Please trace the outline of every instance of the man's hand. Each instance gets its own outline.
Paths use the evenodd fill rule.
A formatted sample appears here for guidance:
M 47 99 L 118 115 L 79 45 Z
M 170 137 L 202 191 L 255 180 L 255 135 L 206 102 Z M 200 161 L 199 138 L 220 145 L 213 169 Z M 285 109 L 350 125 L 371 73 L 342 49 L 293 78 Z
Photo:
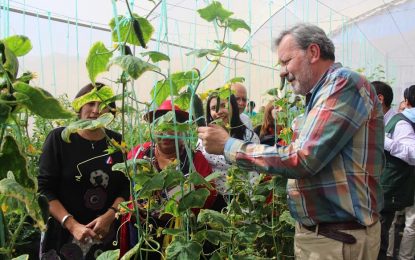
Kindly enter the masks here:
M 224 147 L 227 140 L 228 140 L 229 136 L 228 132 L 220 126 L 212 124 L 206 127 L 199 127 L 198 130 L 198 136 L 202 141 L 203 146 L 204 146 L 206 151 L 211 154 L 215 154 L 220 155 L 224 154 Z

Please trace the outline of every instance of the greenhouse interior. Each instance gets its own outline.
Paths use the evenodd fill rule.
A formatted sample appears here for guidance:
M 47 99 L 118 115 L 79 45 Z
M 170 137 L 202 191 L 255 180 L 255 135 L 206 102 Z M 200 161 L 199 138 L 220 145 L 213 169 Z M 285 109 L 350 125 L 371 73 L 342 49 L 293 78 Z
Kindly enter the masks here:
M 315 0 L 102 0 L 78 1 L 0 0 L 0 259 L 415 259 L 415 44 L 415 0 L 357 0 L 341 1 Z

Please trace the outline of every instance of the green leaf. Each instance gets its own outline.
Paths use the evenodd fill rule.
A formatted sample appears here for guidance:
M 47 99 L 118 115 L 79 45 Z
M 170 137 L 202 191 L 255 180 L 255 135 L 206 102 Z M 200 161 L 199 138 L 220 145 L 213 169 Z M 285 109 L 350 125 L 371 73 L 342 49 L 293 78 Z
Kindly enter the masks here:
M 144 183 L 142 188 L 139 192 L 138 196 L 141 197 L 145 197 L 150 196 L 153 191 L 155 191 L 162 190 L 164 186 L 164 178 L 162 174 L 157 174 Z
M 95 120 L 81 119 L 70 124 L 62 131 L 61 136 L 64 141 L 68 143 L 70 143 L 70 135 L 82 129 L 93 130 L 99 128 L 104 128 L 109 124 L 111 123 L 114 118 L 114 116 L 110 113 L 105 113 Z
M 148 168 L 149 170 L 151 167 L 150 163 L 148 160 L 142 159 L 130 159 L 125 162 L 119 163 L 117 163 L 112 166 L 112 170 L 115 171 L 119 171 L 125 173 L 123 174 L 127 174 L 126 163 L 127 165 L 127 166 L 130 170 L 134 170 L 133 169 L 134 164 L 138 166 L 143 166 Z
M 134 56 L 128 55 L 122 55 L 111 59 L 108 65 L 108 68 L 115 64 L 121 67 L 124 71 L 128 73 L 129 76 L 136 80 L 137 79 L 141 76 L 144 72 L 153 70 L 154 71 L 160 71 L 160 68 L 152 64 L 146 62 Z
M 212 189 L 212 185 L 203 178 L 199 173 L 192 171 L 191 171 L 189 175 L 188 180 L 189 182 L 194 184 L 195 185 L 203 185 L 210 189 Z
M 199 259 L 202 251 L 202 246 L 198 243 L 194 241 L 188 240 L 188 241 L 181 239 L 176 239 L 167 247 L 166 251 L 167 259 Z
M 164 176 L 165 174 L 165 179 L 164 188 L 169 189 L 178 185 L 185 180 L 185 179 L 182 172 L 175 169 L 167 168 L 161 172 Z
M 201 209 L 200 213 L 198 215 L 197 222 L 203 224 L 207 224 L 214 229 L 218 229 L 230 227 L 230 223 L 226 220 L 226 215 L 216 211 L 207 209 Z
M 181 109 L 185 111 L 187 111 L 189 108 L 190 107 L 191 93 L 186 91 L 186 92 L 181 93 L 178 97 L 174 99 L 175 105 L 176 105 Z
M 30 39 L 27 37 L 23 35 L 13 35 L 2 40 L 7 47 L 18 57 L 26 55 L 32 49 L 32 45 Z
M 33 191 L 29 191 L 24 188 L 18 183 L 17 183 L 15 179 L 9 178 L 4 179 L 0 180 L 0 195 L 6 196 L 14 198 L 20 201 L 24 204 L 28 214 L 35 220 L 36 224 L 42 231 L 46 231 L 46 226 L 43 220 L 42 216 L 36 197 L 36 193 Z
M 279 90 L 278 88 L 271 88 L 273 89 L 269 89 L 266 93 L 269 95 L 274 96 L 278 96 Z
M 134 257 L 142 247 L 142 244 L 141 243 L 137 243 L 135 246 L 125 253 L 121 259 L 122 260 L 127 260 L 134 259 Z
M 244 29 L 248 31 L 249 32 L 251 32 L 251 29 L 245 21 L 241 19 L 228 18 L 227 22 L 227 26 L 233 31 L 236 31 L 238 29 Z
M 0 62 L 4 61 L 2 66 L 4 70 L 8 72 L 13 78 L 11 80 L 12 82 L 16 78 L 18 71 L 19 67 L 19 63 L 17 58 L 15 54 L 1 41 L 0 42 L 0 53 L 1 57 Z M 1 70 L 0 73 L 2 72 Z
M 183 196 L 179 202 L 178 212 L 184 212 L 189 209 L 194 208 L 202 208 L 204 205 L 206 200 L 210 194 L 209 190 L 205 188 L 200 188 L 202 189 L 193 190 Z
M 118 249 L 114 250 L 106 251 L 100 254 L 96 259 L 97 260 L 117 260 L 119 257 L 120 251 L 121 250 Z
M 237 52 L 247 53 L 247 50 L 243 48 L 237 44 L 227 43 L 227 46 L 228 48 Z
M 291 226 L 294 227 L 295 227 L 295 222 L 294 218 L 293 218 L 288 210 L 284 210 L 286 211 L 283 211 L 281 215 L 279 217 L 279 221 L 282 222 L 286 223 Z
M 13 260 L 28 260 L 29 259 L 29 255 L 27 254 L 23 254 L 25 255 L 21 255 L 12 259 Z
M 245 53 L 248 51 L 237 44 L 222 42 L 224 41 L 215 40 L 216 43 L 219 44 L 220 48 L 224 50 L 227 48 L 228 48 L 237 52 L 241 52 Z
M 172 74 L 165 80 L 158 81 L 151 91 L 151 95 L 155 100 L 156 104 L 159 105 L 172 93 L 173 95 L 177 95 L 180 90 L 185 86 L 191 84 L 195 84 L 199 78 L 196 72 L 192 70 L 193 71 L 179 72 Z M 170 85 L 171 87 L 171 93 L 170 90 Z
M 205 181 L 209 182 L 217 178 L 222 176 L 222 173 L 220 172 L 214 172 L 205 177 Z
M 151 61 L 155 63 L 161 61 L 165 60 L 166 61 L 170 61 L 170 57 L 165 54 L 160 52 L 154 51 L 148 51 L 150 52 L 145 52 L 140 54 L 144 57 L 148 55 L 151 60 Z
M 113 54 L 106 48 L 103 42 L 99 41 L 100 42 L 97 42 L 91 47 L 86 61 L 86 65 L 88 72 L 89 77 L 92 83 L 95 83 L 95 80 L 98 74 L 102 72 L 106 71 L 108 63 Z
M 246 225 L 239 228 L 235 237 L 235 239 L 241 243 L 247 244 L 252 243 L 259 237 L 261 237 L 265 234 L 261 226 L 257 224 L 253 223 L 252 224 Z
M 222 260 L 223 259 L 217 251 L 213 253 L 209 260 Z
M 111 19 L 110 24 L 111 29 L 112 33 L 112 42 L 126 42 L 137 46 L 141 46 L 139 41 L 136 35 L 133 30 L 132 26 L 132 22 L 129 18 L 122 16 L 118 16 L 120 37 L 120 41 L 119 41 L 115 22 L 115 18 Z M 149 42 L 154 31 L 154 29 L 150 22 L 145 18 L 141 17 L 136 14 L 133 14 L 133 17 L 138 20 L 141 29 L 143 33 L 143 38 L 146 44 Z
M 187 132 L 191 129 L 191 125 L 190 125 L 186 122 L 181 123 L 176 121 L 176 124 L 174 121 L 174 112 L 170 111 L 153 121 L 153 130 L 157 133 L 171 131 L 183 132 Z M 168 137 L 164 135 L 164 138 L 174 138 L 174 136 L 172 136 Z
M 199 242 L 201 243 L 205 240 L 209 240 L 208 241 L 215 245 L 217 245 L 220 243 L 218 242 L 229 243 L 231 242 L 231 234 L 216 230 L 200 230 L 202 231 L 198 231 L 195 235 L 195 239 Z
M 4 104 L 0 103 L 0 124 L 2 124 L 6 122 L 12 109 L 9 105 Z
M 169 199 L 164 208 L 164 213 L 169 214 L 175 217 L 179 217 L 180 215 L 178 211 L 178 204 L 176 200 L 174 199 Z
M 16 181 L 25 188 L 36 192 L 37 188 L 33 177 L 29 175 L 27 167 L 27 163 L 26 158 L 19 148 L 15 140 L 12 136 L 6 136 L 4 141 L 0 155 L 0 178 L 2 179 L 7 177 L 7 172 L 10 171 L 14 174 Z
M 213 1 L 210 5 L 202 9 L 197 10 L 201 17 L 205 20 L 209 22 L 211 22 L 215 19 L 217 19 L 221 21 L 223 21 L 228 18 L 234 13 L 225 9 L 224 9 L 221 3 L 217 1 Z
M 242 83 L 246 80 L 245 79 L 244 77 L 235 77 L 231 79 L 227 82 L 230 83 L 235 83 L 239 82 Z
M 224 52 L 219 50 L 213 49 L 198 49 L 193 51 L 192 51 L 186 54 L 186 56 L 194 55 L 200 58 L 208 55 L 217 56 L 221 56 L 223 53 Z
M 67 110 L 62 106 L 60 102 L 43 89 L 34 87 L 22 82 L 16 82 L 12 85 L 15 90 L 14 96 L 18 99 L 24 100 L 26 101 L 22 101 L 22 104 L 35 114 L 47 119 L 55 119 L 70 118 L 76 115 L 75 114 Z M 19 95 L 19 93 L 25 95 L 25 96 Z M 29 99 L 25 98 L 25 97 L 26 95 Z

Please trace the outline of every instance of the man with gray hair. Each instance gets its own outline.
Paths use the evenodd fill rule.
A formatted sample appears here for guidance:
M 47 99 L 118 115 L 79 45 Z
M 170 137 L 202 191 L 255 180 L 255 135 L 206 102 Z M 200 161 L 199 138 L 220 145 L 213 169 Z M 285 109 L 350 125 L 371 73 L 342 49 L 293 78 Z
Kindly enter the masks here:
M 280 147 L 252 144 L 231 138 L 222 128 L 212 125 L 197 129 L 207 151 L 214 154 L 224 154 L 226 159 L 244 169 L 283 175 L 287 178 L 288 205 L 292 216 L 297 222 L 294 243 L 296 259 L 377 259 L 380 243 L 380 235 L 379 212 L 384 204 L 379 179 L 384 161 L 383 149 L 384 141 L 383 111 L 374 88 L 363 76 L 334 62 L 335 58 L 333 43 L 319 27 L 307 24 L 299 24 L 281 33 L 276 42 L 281 69 L 280 76 L 286 78 L 296 94 L 306 95 L 311 94 L 303 119 L 298 123 L 300 131 L 297 138 L 289 145 Z

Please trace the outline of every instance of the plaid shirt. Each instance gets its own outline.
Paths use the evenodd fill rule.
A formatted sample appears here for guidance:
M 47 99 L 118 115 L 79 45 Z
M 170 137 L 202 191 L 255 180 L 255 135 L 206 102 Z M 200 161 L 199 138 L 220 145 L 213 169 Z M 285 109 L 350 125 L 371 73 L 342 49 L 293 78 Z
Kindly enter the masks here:
M 310 226 L 318 223 L 331 222 L 357 221 L 366 226 L 373 224 L 378 220 L 379 212 L 383 206 L 383 196 L 379 181 L 384 162 L 383 148 L 384 144 L 384 132 L 382 107 L 377 97 L 375 90 L 363 76 L 346 68 L 342 68 L 340 64 L 333 64 L 317 84 L 313 87 L 311 99 L 306 109 L 305 115 L 299 124 L 299 134 L 297 139 L 287 146 L 277 148 L 270 146 L 250 144 L 230 137 L 224 148 L 225 158 L 231 162 L 236 162 L 241 168 L 263 172 L 280 174 L 289 178 L 287 185 L 288 199 L 288 204 L 292 216 L 301 223 Z

